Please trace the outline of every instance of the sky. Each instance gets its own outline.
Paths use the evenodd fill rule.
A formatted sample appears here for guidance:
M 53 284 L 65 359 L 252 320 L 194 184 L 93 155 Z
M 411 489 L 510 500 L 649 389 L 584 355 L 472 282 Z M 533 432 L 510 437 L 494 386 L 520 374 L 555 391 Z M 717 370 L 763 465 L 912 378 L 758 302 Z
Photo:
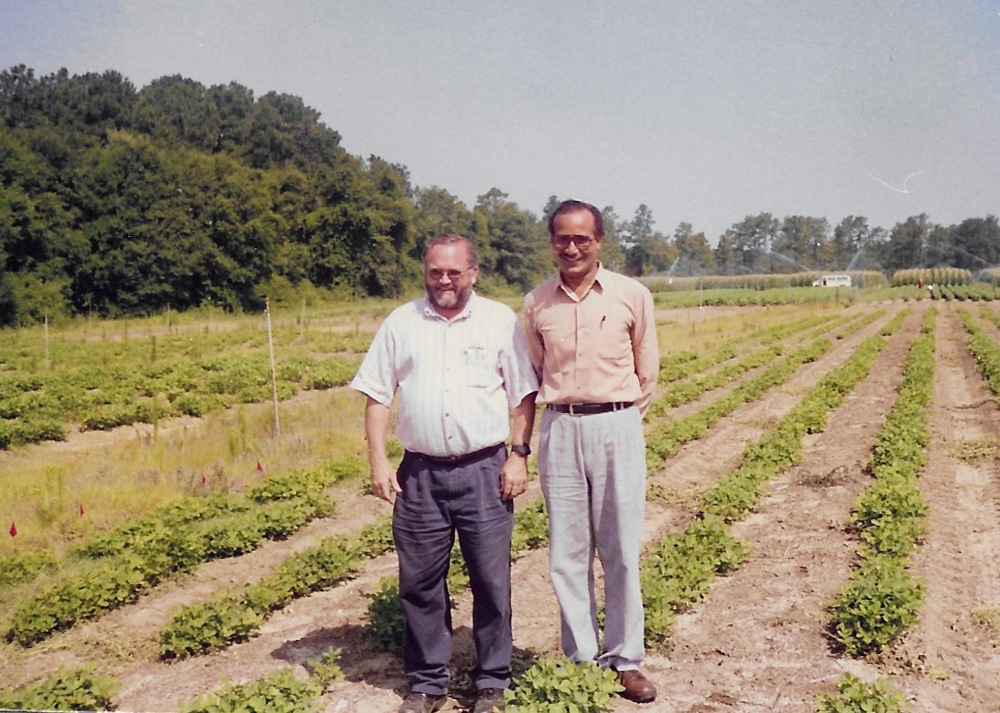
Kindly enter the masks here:
M 140 89 L 156 78 L 178 74 L 208 86 L 238 82 L 259 97 L 270 91 L 298 96 L 338 133 L 347 152 L 365 158 L 374 155 L 407 167 L 413 187 L 443 187 L 470 207 L 493 187 L 521 208 L 540 216 L 549 197 L 582 199 L 630 220 L 641 203 L 651 211 L 657 230 L 669 235 L 684 221 L 714 242 L 727 228 L 753 214 L 825 216 L 832 227 L 847 216 L 860 215 L 886 229 L 921 213 L 942 226 L 1000 213 L 1000 0 L 774 0 L 685 1 L 675 0 L 329 0 L 322 2 L 299 0 L 0 0 L 0 71 L 23 63 L 41 77 L 65 67 L 71 75 L 116 69 Z

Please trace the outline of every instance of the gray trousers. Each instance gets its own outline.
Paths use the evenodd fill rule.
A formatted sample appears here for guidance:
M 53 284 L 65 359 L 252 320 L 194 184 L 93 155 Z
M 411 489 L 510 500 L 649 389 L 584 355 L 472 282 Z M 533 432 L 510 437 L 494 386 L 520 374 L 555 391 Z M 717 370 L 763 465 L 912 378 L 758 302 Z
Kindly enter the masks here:
M 550 522 L 550 575 L 561 612 L 561 643 L 564 654 L 573 661 L 596 661 L 602 666 L 622 670 L 637 668 L 644 657 L 644 617 L 639 575 L 639 561 L 645 502 L 646 461 L 641 416 L 636 407 L 618 411 L 579 417 L 546 409 L 542 413 L 538 468 Z M 605 625 L 603 647 L 600 642 L 594 572 L 595 550 L 604 569 Z
M 511 538 L 513 526 L 513 502 L 500 500 L 499 473 L 507 458 L 505 445 L 499 444 L 494 451 L 471 462 L 455 465 L 437 465 L 416 454 L 406 453 L 397 473 L 402 492 L 397 498 L 393 512 L 393 534 L 399 561 L 400 598 L 406 622 L 404 668 L 411 681 L 411 690 L 434 695 L 447 694 L 450 677 L 448 667 L 452 652 L 451 602 L 445 579 L 456 534 L 469 572 L 473 601 L 473 636 L 478 659 L 470 675 L 478 688 L 505 688 L 510 684 L 512 644 L 511 611 Z

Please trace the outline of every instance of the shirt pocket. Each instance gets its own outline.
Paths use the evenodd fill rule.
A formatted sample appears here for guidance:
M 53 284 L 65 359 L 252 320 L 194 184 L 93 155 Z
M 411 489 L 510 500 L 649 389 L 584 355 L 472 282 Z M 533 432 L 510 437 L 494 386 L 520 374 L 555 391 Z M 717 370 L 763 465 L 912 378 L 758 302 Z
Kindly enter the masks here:
M 465 385 L 477 388 L 487 388 L 493 384 L 497 378 L 497 363 L 492 351 L 482 346 L 472 346 L 465 349 L 463 356 L 464 380 Z

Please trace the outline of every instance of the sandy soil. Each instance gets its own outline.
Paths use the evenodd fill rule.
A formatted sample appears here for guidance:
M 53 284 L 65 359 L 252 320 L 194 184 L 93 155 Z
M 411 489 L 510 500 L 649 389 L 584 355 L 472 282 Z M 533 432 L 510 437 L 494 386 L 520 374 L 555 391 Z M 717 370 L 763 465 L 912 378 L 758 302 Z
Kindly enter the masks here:
M 751 556 L 733 576 L 717 580 L 706 598 L 681 618 L 666 650 L 649 652 L 644 670 L 660 689 L 657 702 L 643 706 L 616 699 L 611 710 L 681 711 L 691 713 L 777 711 L 814 712 L 817 694 L 832 691 L 844 670 L 868 679 L 892 674 L 917 711 L 958 713 L 994 710 L 1000 695 L 999 634 L 976 622 L 976 612 L 1000 606 L 1000 465 L 997 460 L 1000 410 L 977 373 L 953 305 L 939 304 L 936 371 L 930 423 L 932 438 L 920 486 L 931 509 L 928 533 L 912 560 L 913 571 L 928 587 L 918 624 L 878 660 L 856 661 L 837 656 L 825 634 L 827 604 L 847 579 L 857 546 L 847 530 L 853 502 L 870 480 L 866 470 L 875 436 L 895 398 L 903 360 L 929 302 L 879 305 L 887 315 L 835 345 L 824 357 L 800 369 L 790 381 L 724 419 L 704 438 L 687 446 L 660 471 L 651 474 L 645 536 L 650 542 L 685 527 L 693 515 L 697 495 L 738 464 L 742 449 L 792 409 L 805 392 L 901 308 L 913 309 L 902 329 L 889 339 L 870 375 L 832 415 L 825 432 L 806 438 L 804 462 L 776 477 L 756 513 L 734 526 L 735 534 L 749 545 Z M 208 598 L 217 589 L 258 580 L 289 555 L 328 535 L 353 532 L 387 512 L 389 507 L 351 486 L 338 492 L 338 515 L 311 525 L 285 542 L 270 544 L 244 557 L 207 564 L 187 579 L 168 584 L 137 603 L 59 635 L 26 653 L 7 646 L 0 654 L 0 685 L 11 686 L 38 680 L 59 665 L 99 661 L 101 672 L 121 680 L 118 708 L 125 711 L 178 711 L 180 705 L 228 680 L 250 680 L 286 666 L 304 675 L 304 661 L 339 646 L 346 679 L 334 684 L 324 698 L 327 711 L 395 711 L 406 684 L 396 657 L 374 653 L 364 644 L 365 592 L 376 591 L 380 578 L 396 570 L 392 554 L 369 562 L 356 580 L 303 599 L 270 617 L 257 638 L 215 654 L 167 664 L 156 659 L 156 636 L 179 606 Z M 522 556 L 514 565 L 515 647 L 539 655 L 558 653 L 558 614 L 547 576 L 547 552 L 541 549 Z M 469 596 L 462 595 L 456 610 L 455 683 L 445 711 L 465 710 L 470 698 L 465 670 L 471 663 Z M 521 506 L 540 496 L 535 482 L 519 502 Z M 719 397 L 717 392 L 703 396 L 700 405 Z

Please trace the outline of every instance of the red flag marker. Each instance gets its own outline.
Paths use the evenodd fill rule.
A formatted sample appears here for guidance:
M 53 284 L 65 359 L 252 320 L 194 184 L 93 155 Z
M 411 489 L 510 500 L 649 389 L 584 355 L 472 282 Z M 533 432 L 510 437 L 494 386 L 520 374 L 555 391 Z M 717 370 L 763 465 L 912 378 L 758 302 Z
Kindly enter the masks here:
M 79 512 L 80 516 L 83 516 L 85 513 L 84 507 L 81 502 L 79 508 Z
M 12 524 L 10 528 L 9 533 L 11 537 L 16 537 L 18 533 L 16 526 L 16 522 L 12 522 Z
M 206 483 L 206 478 L 204 474 L 201 474 L 200 479 L 200 484 L 203 485 Z
M 257 471 L 262 472 L 263 472 L 264 469 L 261 463 L 258 460 L 257 465 Z

